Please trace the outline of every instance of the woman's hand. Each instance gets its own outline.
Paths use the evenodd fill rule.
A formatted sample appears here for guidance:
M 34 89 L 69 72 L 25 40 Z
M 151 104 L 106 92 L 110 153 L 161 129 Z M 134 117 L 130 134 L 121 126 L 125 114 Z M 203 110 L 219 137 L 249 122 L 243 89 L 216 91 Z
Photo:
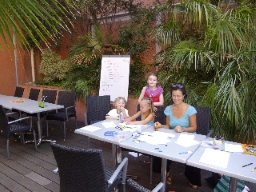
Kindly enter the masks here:
M 162 127 L 162 124 L 158 122 L 156 122 L 155 121 L 154 126 L 160 128 Z
M 178 126 L 175 127 L 174 130 L 179 133 L 184 132 L 184 128 L 178 125 Z

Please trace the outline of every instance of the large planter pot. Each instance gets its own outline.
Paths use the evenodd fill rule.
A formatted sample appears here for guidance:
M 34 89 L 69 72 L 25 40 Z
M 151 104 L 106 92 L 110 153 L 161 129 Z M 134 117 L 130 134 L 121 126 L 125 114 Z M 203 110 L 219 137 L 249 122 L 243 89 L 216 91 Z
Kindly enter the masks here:
M 129 115 L 131 116 L 135 114 L 137 112 L 138 98 L 135 98 L 130 96 L 128 97 L 127 106 L 127 110 L 129 111 Z

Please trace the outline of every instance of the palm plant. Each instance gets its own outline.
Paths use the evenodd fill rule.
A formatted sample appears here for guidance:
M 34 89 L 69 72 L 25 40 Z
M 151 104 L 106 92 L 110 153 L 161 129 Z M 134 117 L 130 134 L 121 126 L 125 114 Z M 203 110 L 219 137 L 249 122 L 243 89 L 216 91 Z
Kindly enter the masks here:
M 252 34 L 256 34 L 255 22 L 256 8 L 254 3 L 240 4 L 234 7 L 222 7 L 214 5 L 206 0 L 194 0 L 192 1 L 182 1 L 178 4 L 167 3 L 156 8 L 163 14 L 162 20 L 162 24 L 157 27 L 155 33 L 160 44 L 164 45 L 164 50 L 158 54 L 160 59 L 158 63 L 159 67 L 160 78 L 165 89 L 169 89 L 170 84 L 177 82 L 182 82 L 187 86 L 188 92 L 187 102 L 193 105 L 203 105 L 212 107 L 212 117 L 211 125 L 217 135 L 222 135 L 228 140 L 249 143 L 256 143 L 256 108 L 255 104 L 256 98 L 255 89 L 256 91 L 255 78 L 256 78 L 255 57 L 256 40 Z
M 36 46 L 40 46 L 40 39 L 44 42 L 55 41 L 56 36 L 54 35 L 58 34 L 59 28 L 66 30 L 68 30 L 67 21 L 68 21 L 67 16 L 69 12 L 68 6 L 72 6 L 71 5 L 68 0 L 64 0 L 60 1 L 56 0 L 24 0 L 20 1 L 12 0 L 2 1 L 0 5 L 1 14 L 0 15 L 0 30 L 1 36 L 4 40 L 5 43 L 8 47 L 8 38 L 12 42 L 13 35 L 16 35 L 19 44 L 25 45 L 26 47 L 30 47 L 28 41 L 26 37 L 30 37 L 29 38 Z

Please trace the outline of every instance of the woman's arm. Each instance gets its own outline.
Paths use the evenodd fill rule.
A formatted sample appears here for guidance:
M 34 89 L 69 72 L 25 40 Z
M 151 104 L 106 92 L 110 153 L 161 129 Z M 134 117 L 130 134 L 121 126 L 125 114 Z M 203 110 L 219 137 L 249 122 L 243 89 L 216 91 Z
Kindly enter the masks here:
M 164 104 L 164 98 L 162 93 L 159 97 L 159 102 L 155 102 L 153 103 L 155 107 L 156 106 L 163 106 Z
M 177 132 L 189 132 L 191 133 L 196 132 L 197 127 L 196 122 L 196 114 L 194 114 L 190 116 L 189 119 L 189 126 L 190 127 L 186 128 L 180 126 L 176 126 L 174 130 Z
M 170 119 L 167 115 L 166 117 L 166 125 L 162 125 L 161 123 L 157 122 L 155 122 L 155 126 L 157 126 L 159 128 L 165 128 L 170 129 L 170 125 L 169 127 L 170 123 Z
M 144 120 L 138 121 L 131 121 L 126 124 L 139 125 L 145 125 L 151 121 L 152 121 L 154 117 L 153 114 L 149 114 Z
M 144 86 L 139 97 L 138 102 L 139 104 L 140 102 L 144 97 L 146 89 L 146 85 L 145 88 Z

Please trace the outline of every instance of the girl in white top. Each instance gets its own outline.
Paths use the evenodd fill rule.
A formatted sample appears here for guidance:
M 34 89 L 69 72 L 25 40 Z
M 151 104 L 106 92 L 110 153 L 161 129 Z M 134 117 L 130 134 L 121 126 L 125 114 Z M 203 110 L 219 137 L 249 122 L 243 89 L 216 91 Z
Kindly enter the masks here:
M 108 119 L 113 119 L 122 120 L 129 117 L 128 110 L 126 109 L 125 108 L 126 101 L 124 97 L 119 97 L 117 98 L 116 98 L 113 105 L 114 105 L 115 109 L 110 110 L 106 116 L 105 118 Z

